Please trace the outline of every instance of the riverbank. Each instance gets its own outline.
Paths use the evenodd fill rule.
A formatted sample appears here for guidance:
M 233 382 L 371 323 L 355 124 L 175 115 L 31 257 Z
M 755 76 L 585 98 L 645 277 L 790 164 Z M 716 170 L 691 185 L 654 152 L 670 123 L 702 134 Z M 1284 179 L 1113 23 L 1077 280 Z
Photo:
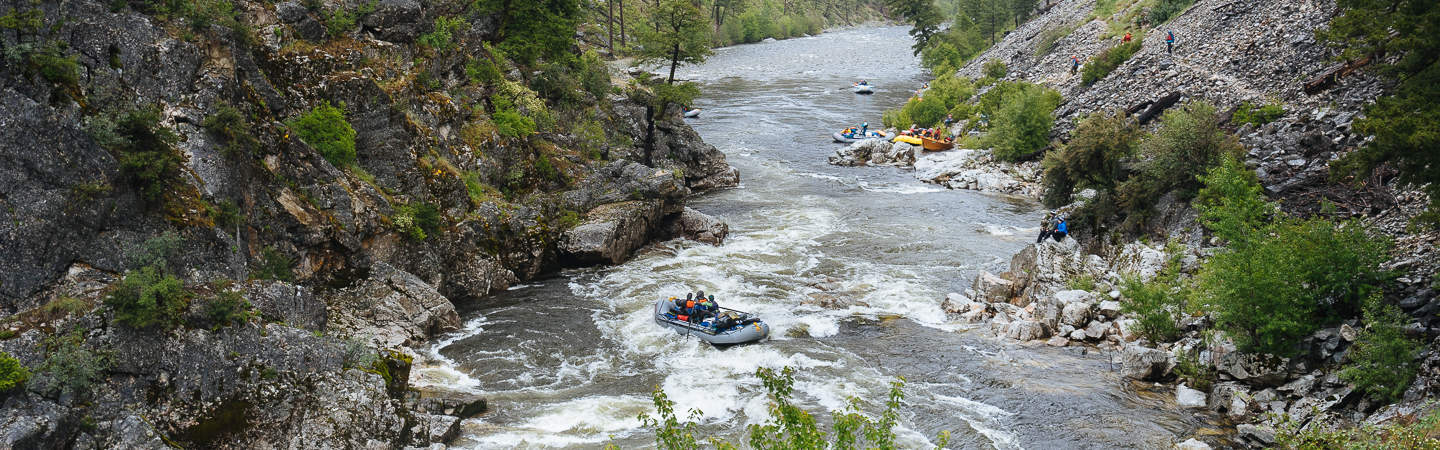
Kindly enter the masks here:
M 1333 16 L 1334 2 L 1300 5 L 1274 1 L 1242 5 L 1201 0 L 1162 28 L 1179 36 L 1207 36 L 1202 40 L 1182 41 L 1171 54 L 1160 41 L 1161 27 L 1136 33 L 1147 42 L 1140 52 L 1091 86 L 1067 71 L 1071 55 L 1086 61 L 1116 42 L 1106 17 L 1091 20 L 1093 2 L 1064 2 L 1026 23 L 958 72 L 980 78 L 988 61 L 1002 61 L 1010 71 L 1003 79 L 1040 83 L 1062 93 L 1052 144 L 1059 148 L 1083 116 L 1116 110 L 1135 115 L 1142 126 L 1172 106 L 1199 99 L 1216 104 L 1222 113 L 1218 119 L 1246 150 L 1245 166 L 1286 213 L 1303 216 L 1322 215 L 1357 218 L 1376 234 L 1398 243 L 1382 266 L 1400 276 L 1384 286 L 1387 302 L 1408 313 L 1405 333 L 1427 345 L 1418 359 L 1420 375 L 1393 404 L 1375 401 L 1339 376 L 1364 325 L 1357 316 L 1305 336 L 1292 357 L 1244 353 L 1216 327 L 1210 314 L 1185 315 L 1178 320 L 1178 338 L 1152 343 L 1136 332 L 1138 318 L 1125 307 L 1135 300 L 1122 294 L 1127 276 L 1146 281 L 1175 266 L 1168 276 L 1188 279 L 1223 246 L 1204 232 L 1188 202 L 1163 198 L 1154 218 L 1135 238 L 1109 232 L 1097 236 L 1103 224 L 1071 223 L 1071 238 L 1032 245 L 1012 257 L 1008 270 L 977 275 L 970 289 L 946 297 L 945 310 L 954 320 L 980 324 L 1003 338 L 1061 347 L 1079 346 L 1117 353 L 1126 378 L 1173 385 L 1176 404 L 1224 416 L 1237 424 L 1233 433 L 1195 436 L 1199 446 L 1274 446 L 1277 432 L 1384 423 L 1425 414 L 1436 390 L 1434 337 L 1440 332 L 1431 312 L 1439 307 L 1431 285 L 1440 256 L 1432 249 L 1440 233 L 1403 226 L 1425 208 L 1425 195 L 1382 182 L 1357 191 L 1330 182 L 1329 162 L 1365 143 L 1368 137 L 1351 129 L 1350 123 L 1382 89 L 1374 75 L 1356 74 L 1318 92 L 1305 88 L 1305 80 L 1328 69 L 1330 50 L 1310 36 Z M 919 178 L 922 165 L 912 150 L 870 141 L 836 152 L 833 163 L 913 165 Z M 1270 123 L 1233 124 L 1232 114 L 1242 102 L 1275 103 L 1285 110 Z M 1004 174 L 1015 169 L 991 163 L 973 173 Z M 1071 34 L 1035 39 L 1056 30 L 1074 30 Z M 1324 203 L 1340 210 L 1327 213 Z

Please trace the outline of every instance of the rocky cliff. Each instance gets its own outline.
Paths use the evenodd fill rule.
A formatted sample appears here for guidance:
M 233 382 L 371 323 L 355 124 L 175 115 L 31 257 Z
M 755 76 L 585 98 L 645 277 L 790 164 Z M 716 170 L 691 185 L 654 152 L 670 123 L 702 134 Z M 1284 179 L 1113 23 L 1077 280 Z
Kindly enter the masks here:
M 140 448 L 173 445 L 227 448 L 301 448 L 324 442 L 336 448 L 392 448 L 445 442 L 456 433 L 461 413 L 475 414 L 474 399 L 421 399 L 407 389 L 408 347 L 459 325 L 454 304 L 482 302 L 488 294 L 564 266 L 620 262 L 651 240 L 681 235 L 718 243 L 725 225 L 684 207 L 688 195 L 738 184 L 738 174 L 672 110 L 658 118 L 647 159 L 645 106 L 616 91 L 647 88 L 618 79 L 594 93 L 538 92 L 542 71 L 510 63 L 488 46 L 498 24 L 463 2 L 413 0 L 272 2 L 77 1 L 0 1 L 0 43 L 0 200 L 0 314 L 5 315 L 1 347 L 32 371 L 31 383 L 4 393 L 0 446 L 20 448 Z M 131 326 L 108 301 L 124 279 L 156 266 L 180 280 L 179 310 L 164 326 Z M 353 158 L 335 158 L 328 145 L 305 136 L 297 119 L 328 104 L 340 108 L 353 142 Z M 533 121 L 534 133 L 513 133 L 504 128 L 516 116 Z M 496 64 L 500 77 L 475 75 L 480 60 Z M 165 292 L 146 290 L 141 299 L 165 298 Z M 160 259 L 144 257 L 170 242 Z

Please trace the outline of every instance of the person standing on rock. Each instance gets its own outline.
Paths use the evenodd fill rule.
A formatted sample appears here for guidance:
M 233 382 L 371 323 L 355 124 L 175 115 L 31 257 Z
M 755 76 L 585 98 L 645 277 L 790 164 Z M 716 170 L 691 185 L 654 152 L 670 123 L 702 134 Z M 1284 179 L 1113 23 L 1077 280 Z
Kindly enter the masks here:
M 1072 75 L 1077 73 L 1080 65 L 1080 63 L 1077 56 L 1072 56 L 1072 67 L 1071 71 Z
M 1168 31 L 1167 36 L 1165 41 L 1167 44 L 1167 54 L 1173 54 L 1173 46 L 1175 41 L 1175 37 L 1172 31 Z

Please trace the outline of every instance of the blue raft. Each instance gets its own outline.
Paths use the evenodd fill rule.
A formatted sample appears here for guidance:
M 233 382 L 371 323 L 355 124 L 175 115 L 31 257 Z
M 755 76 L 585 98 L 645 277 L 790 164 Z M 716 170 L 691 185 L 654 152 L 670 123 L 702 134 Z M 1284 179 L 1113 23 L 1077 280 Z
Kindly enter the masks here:
M 723 329 L 697 323 L 681 320 L 672 300 L 662 299 L 656 303 L 654 312 L 656 323 L 672 329 L 680 334 L 693 336 L 715 345 L 732 345 L 758 341 L 768 337 L 770 327 L 753 314 L 726 308 L 719 308 L 717 316 L 726 315 L 731 318 Z

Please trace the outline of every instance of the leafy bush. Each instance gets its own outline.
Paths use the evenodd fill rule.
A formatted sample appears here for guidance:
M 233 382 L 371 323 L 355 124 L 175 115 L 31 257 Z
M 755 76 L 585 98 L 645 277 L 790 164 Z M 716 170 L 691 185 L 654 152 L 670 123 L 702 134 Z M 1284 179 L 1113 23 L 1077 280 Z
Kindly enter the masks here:
M 294 281 L 295 277 L 293 270 L 294 264 L 293 260 L 285 254 L 272 247 L 265 247 L 261 252 L 261 256 L 256 266 L 252 271 L 250 277 L 253 279 L 269 279 L 283 281 Z
M 1268 202 L 1254 172 L 1247 170 L 1242 162 L 1233 155 L 1226 155 L 1221 165 L 1211 169 L 1200 179 L 1203 184 L 1193 204 L 1199 213 L 1201 222 L 1216 236 L 1234 244 L 1259 235 L 1257 231 L 1275 211 L 1274 205 Z
M 1217 370 L 1200 362 L 1198 356 L 1191 352 L 1181 352 L 1176 359 L 1175 374 L 1192 388 L 1205 392 L 1209 392 L 1217 378 Z
M 469 59 L 465 67 L 466 73 L 471 82 L 475 84 L 491 84 L 503 79 L 503 75 L 496 63 L 489 58 L 481 57 Z
M 1305 336 L 1355 313 L 1361 301 L 1375 291 L 1390 276 L 1379 267 L 1388 258 L 1389 240 L 1369 236 L 1361 223 L 1353 221 L 1338 224 L 1322 219 L 1283 218 L 1258 230 L 1255 237 L 1243 239 L 1219 252 L 1206 262 L 1200 274 L 1201 299 L 1215 314 L 1217 326 L 1234 336 L 1240 349 L 1283 355 L 1291 354 L 1296 343 Z
M 373 12 L 378 4 L 378 0 L 374 0 L 362 4 L 353 10 L 349 9 L 343 5 L 339 6 L 325 18 L 324 23 L 328 34 L 332 37 L 338 37 L 355 28 L 360 19 Z
M 116 154 L 119 161 L 122 177 L 139 192 L 143 199 L 153 204 L 163 200 L 165 191 L 180 172 L 181 156 L 172 146 L 180 139 L 172 131 L 160 125 L 161 118 L 159 108 L 152 106 L 122 113 L 118 115 L 98 115 L 87 119 L 85 126 L 87 132 L 98 144 Z
M 1266 104 L 1262 106 L 1257 106 L 1250 102 L 1243 102 L 1236 110 L 1232 116 L 1232 121 L 1237 124 L 1243 124 L 1247 123 L 1259 126 L 1272 122 L 1284 116 L 1285 112 L 1283 105 L 1275 103 Z
M 28 55 L 29 69 L 54 85 L 61 86 L 78 86 L 80 73 L 79 65 L 75 57 L 66 54 L 62 46 L 58 44 L 47 45 L 41 50 L 31 51 Z
M 1419 366 L 1416 359 L 1422 347 L 1419 343 L 1407 337 L 1404 328 L 1411 318 L 1393 305 L 1385 304 L 1378 294 L 1370 297 L 1366 302 L 1364 313 L 1365 328 L 1361 331 L 1350 353 L 1350 361 L 1340 373 L 1341 378 L 1351 383 L 1374 400 L 1387 403 L 1398 400 L 1416 376 Z
M 1017 161 L 1025 159 L 1040 151 L 1049 144 L 1049 136 L 1054 120 L 1052 113 L 1062 100 L 1060 94 L 1054 90 L 1027 83 L 1003 96 L 1003 106 L 995 112 L 990 133 L 986 140 L 994 149 L 995 156 L 999 159 L 1007 161 Z
M 417 38 L 417 42 L 435 52 L 444 52 L 450 50 L 453 46 L 455 32 L 461 31 L 468 26 L 463 17 L 452 17 L 440 16 L 435 18 L 432 31 L 421 35 Z
M 1093 60 L 1086 64 L 1082 70 L 1082 83 L 1087 86 L 1093 84 L 1107 75 L 1122 64 L 1142 48 L 1143 36 L 1136 36 L 1131 42 L 1118 45 L 1104 50 Z
M 1075 28 L 1072 26 L 1057 28 L 1049 28 L 1042 32 L 1040 36 L 1040 40 L 1037 44 L 1035 52 L 1035 57 L 1041 57 L 1047 55 L 1054 49 L 1055 43 L 1073 33 Z
M 907 128 L 913 124 L 928 127 L 934 127 L 942 123 L 947 114 L 953 114 L 958 121 L 972 116 L 973 106 L 967 103 L 977 90 L 972 80 L 949 73 L 943 73 L 931 82 L 931 86 L 923 98 L 912 98 L 898 110 L 886 111 L 882 118 L 882 122 L 886 127 Z
M 0 350 L 0 392 L 5 392 L 20 386 L 24 385 L 30 376 L 29 370 L 25 367 L 15 358 L 6 352 Z
M 189 295 L 185 290 L 180 280 L 169 274 L 163 272 L 154 266 L 147 266 L 139 269 L 126 272 L 118 288 L 106 298 L 106 304 L 115 310 L 115 320 L 135 328 L 146 328 L 154 326 L 168 328 L 176 324 L 185 307 Z
M 426 239 L 428 234 L 432 234 L 439 230 L 442 220 L 439 210 L 435 205 L 423 202 L 414 202 L 400 205 L 396 207 L 392 220 L 394 226 L 408 237 L 414 240 L 419 241 Z
M 227 104 L 222 104 L 215 113 L 205 118 L 202 125 L 206 130 L 216 136 L 220 137 L 226 142 L 222 150 L 226 155 L 235 156 L 253 154 L 260 149 L 260 142 L 250 133 L 250 125 L 244 115 L 237 109 Z
M 1082 274 L 1066 280 L 1066 289 L 1071 290 L 1081 290 L 1089 292 L 1095 292 L 1098 288 L 1095 277 L 1089 274 Z
M 331 106 L 329 102 L 323 102 L 311 111 L 290 121 L 289 125 L 301 140 L 321 153 L 326 160 L 338 167 L 348 166 L 354 163 L 356 159 L 355 141 L 356 133 L 346 119 L 343 104 L 339 108 Z
M 1234 137 L 1226 133 L 1218 124 L 1214 107 L 1202 102 L 1193 102 L 1166 112 L 1162 118 L 1160 128 L 1141 143 L 1139 154 L 1150 158 L 1137 163 L 1137 172 L 1117 187 L 1117 201 L 1127 215 L 1127 224 L 1133 227 L 1143 223 L 1156 201 L 1168 192 L 1177 191 L 1181 200 L 1189 200 L 1200 187 L 1199 176 L 1220 163 L 1225 155 L 1238 156 L 1243 151 Z
M 1161 25 L 1167 22 L 1172 18 L 1177 16 L 1193 4 L 1195 0 L 1159 0 L 1158 4 L 1151 9 L 1150 18 L 1151 22 L 1157 25 Z
M 1127 275 L 1123 279 L 1120 291 L 1124 300 L 1121 306 L 1122 311 L 1136 319 L 1138 333 L 1152 342 L 1168 342 L 1180 337 L 1179 321 L 1183 316 L 1189 293 L 1186 285 L 1180 278 L 1180 258 L 1184 256 L 1180 248 L 1167 248 L 1168 258 L 1164 267 L 1151 281 L 1145 282 L 1133 275 Z
M 897 448 L 894 426 L 898 424 L 903 397 L 903 379 L 892 382 L 887 398 L 885 410 L 878 419 L 868 417 L 859 413 L 859 399 L 851 398 L 846 410 L 833 415 L 832 436 L 822 429 L 813 415 L 793 404 L 790 399 L 793 394 L 794 368 L 787 367 L 779 371 L 762 367 L 756 372 L 771 399 L 768 407 L 771 418 L 766 424 L 753 424 L 748 426 L 748 448 L 763 450 L 836 448 L 840 449 L 863 448 L 890 449 Z M 654 431 L 656 436 L 656 447 L 664 449 L 700 449 L 699 429 L 695 422 L 701 414 L 698 410 L 690 410 L 689 420 L 682 421 L 677 418 L 674 409 L 675 403 L 657 386 L 652 393 L 652 400 L 657 409 L 656 416 L 642 413 L 639 417 L 644 426 Z M 733 444 L 713 437 L 708 440 L 712 445 L 722 449 L 738 448 Z M 946 447 L 949 437 L 948 432 L 940 432 L 937 449 Z
M 1048 153 L 1042 163 L 1043 169 L 1044 203 L 1050 207 L 1058 207 L 1069 203 L 1075 190 L 1094 189 L 1100 192 L 1112 192 L 1117 184 L 1124 181 L 1129 176 L 1124 162 L 1133 155 L 1141 137 L 1140 129 L 1120 111 L 1093 114 L 1081 121 L 1073 132 L 1069 143 L 1059 149 Z
M 205 308 L 205 315 L 210 321 L 218 326 L 228 326 L 233 323 L 243 323 L 249 320 L 253 314 L 251 305 L 238 290 L 224 289 L 206 303 Z
M 127 262 L 134 267 L 150 266 L 158 268 L 162 272 L 169 270 L 172 262 L 183 242 L 182 238 L 176 233 L 172 231 L 167 231 L 147 239 L 137 248 L 127 251 L 126 256 Z
M 986 77 L 997 79 L 1004 78 L 1007 73 L 1007 67 L 1003 61 L 992 59 L 984 64 L 983 70 Z
M 92 350 L 84 345 L 84 337 L 78 329 L 68 334 L 52 336 L 42 343 L 47 353 L 46 359 L 37 369 L 29 384 L 30 388 L 46 394 L 79 395 L 86 393 L 93 384 L 101 378 L 110 365 L 108 357 L 104 353 Z

